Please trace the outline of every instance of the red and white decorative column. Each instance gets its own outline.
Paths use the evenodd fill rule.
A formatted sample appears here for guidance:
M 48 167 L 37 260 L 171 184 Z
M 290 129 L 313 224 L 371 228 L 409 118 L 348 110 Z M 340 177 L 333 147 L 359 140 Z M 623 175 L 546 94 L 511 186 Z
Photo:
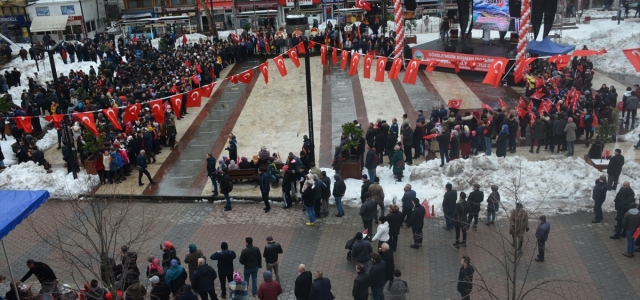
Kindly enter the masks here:
M 519 66 L 525 61 L 527 52 L 528 34 L 530 25 L 531 9 L 531 4 L 530 0 L 523 0 L 521 6 L 521 13 L 519 33 L 519 42 L 518 40 L 516 59 L 515 66 L 515 70 L 519 70 Z M 514 74 L 517 83 L 522 77 L 521 71 L 520 74 Z
M 402 6 L 402 0 L 394 0 L 394 11 L 396 31 L 396 43 L 395 48 L 393 54 L 395 59 L 402 58 L 404 45 L 404 18 Z

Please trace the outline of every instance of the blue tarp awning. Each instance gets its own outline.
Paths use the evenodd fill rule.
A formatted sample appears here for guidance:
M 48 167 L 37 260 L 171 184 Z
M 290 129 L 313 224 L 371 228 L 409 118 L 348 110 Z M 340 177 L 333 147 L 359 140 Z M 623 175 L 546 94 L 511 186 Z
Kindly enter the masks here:
M 575 49 L 575 45 L 570 45 L 558 44 L 554 42 L 547 36 L 541 41 L 530 41 L 528 44 L 528 50 L 530 54 L 534 54 L 544 56 L 549 56 L 561 54 L 567 54 Z
M 29 191 L 6 190 L 0 192 L 0 240 L 2 239 L 13 229 L 33 212 L 51 196 L 47 190 Z

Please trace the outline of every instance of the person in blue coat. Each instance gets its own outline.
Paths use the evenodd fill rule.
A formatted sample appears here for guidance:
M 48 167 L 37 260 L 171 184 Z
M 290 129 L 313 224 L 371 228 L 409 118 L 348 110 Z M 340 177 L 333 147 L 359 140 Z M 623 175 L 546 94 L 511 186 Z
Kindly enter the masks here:
M 269 197 L 270 185 L 270 177 L 262 168 L 258 168 L 258 179 L 261 193 L 263 202 L 264 202 L 265 206 L 263 209 L 266 213 L 270 211 Z
M 323 277 L 323 271 L 316 271 L 314 274 L 315 279 L 312 285 L 309 300 L 331 300 L 335 299 L 335 298 L 331 291 L 331 284 L 329 279 Z
M 542 214 L 539 218 L 539 225 L 536 231 L 535 235 L 537 242 L 538 251 L 538 255 L 535 259 L 536 262 L 544 262 L 544 256 L 545 244 L 548 238 L 550 230 L 550 224 L 546 220 L 546 216 Z
M 592 198 L 594 201 L 594 209 L 595 217 L 592 221 L 592 223 L 600 223 L 603 218 L 602 205 L 606 199 L 606 194 L 608 190 L 608 184 L 606 179 L 606 175 L 602 174 L 600 178 L 596 180 L 592 192 Z
M 111 158 L 110 167 L 110 173 L 111 183 L 113 183 L 114 178 L 118 184 L 121 182 L 119 176 L 118 177 L 119 167 L 117 158 L 117 154 L 113 151 L 109 154 Z
M 210 266 L 206 264 L 204 258 L 199 258 L 197 264 L 198 262 L 198 266 L 193 273 L 193 277 L 191 281 L 193 288 L 200 296 L 202 300 L 208 300 L 209 296 L 213 300 L 218 300 L 215 291 L 215 279 L 217 278 L 217 274 L 215 270 Z
M 233 275 L 234 267 L 233 262 L 236 257 L 236 253 L 233 251 L 228 249 L 228 242 L 221 242 L 221 250 L 217 252 L 212 254 L 210 257 L 211 260 L 216 260 L 219 262 L 217 264 L 222 298 L 225 299 L 227 290 L 227 283 L 233 281 Z
M 155 183 L 152 179 L 150 174 L 147 169 L 147 161 L 145 155 L 145 150 L 141 150 L 139 155 L 137 156 L 136 161 L 136 168 L 139 172 L 138 180 L 139 184 L 139 186 L 143 186 L 144 185 L 141 180 L 142 179 L 142 175 L 145 174 L 150 182 L 150 184 L 155 184 Z

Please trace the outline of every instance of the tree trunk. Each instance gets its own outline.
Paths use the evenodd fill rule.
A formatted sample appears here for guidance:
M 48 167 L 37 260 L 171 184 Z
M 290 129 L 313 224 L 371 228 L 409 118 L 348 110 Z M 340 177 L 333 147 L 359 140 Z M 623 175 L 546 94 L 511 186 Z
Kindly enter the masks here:
M 218 34 L 217 29 L 214 25 L 213 18 L 211 12 L 211 10 L 207 8 L 206 1 L 207 0 L 200 0 L 201 5 L 203 8 L 207 18 L 210 31 L 210 34 L 214 37 L 218 37 Z

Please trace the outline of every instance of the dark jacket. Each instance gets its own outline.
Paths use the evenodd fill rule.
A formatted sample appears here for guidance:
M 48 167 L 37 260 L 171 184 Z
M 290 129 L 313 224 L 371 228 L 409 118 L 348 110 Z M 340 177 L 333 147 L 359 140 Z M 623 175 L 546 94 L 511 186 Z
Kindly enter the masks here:
M 410 191 L 405 191 L 405 192 L 401 200 L 402 204 L 402 207 L 403 211 L 406 210 L 411 210 L 413 207 L 413 199 L 417 198 L 416 197 L 416 192 L 413 190 L 408 190 Z
M 252 245 L 248 245 L 245 249 L 242 250 L 239 260 L 240 264 L 244 265 L 244 269 L 262 268 L 262 257 L 259 248 Z
M 498 191 L 493 191 L 489 196 L 487 200 L 488 202 L 487 207 L 487 211 L 490 212 L 496 212 L 499 210 L 500 200 L 500 195 Z
M 465 268 L 461 266 L 458 279 L 457 288 L 458 291 L 471 291 L 473 286 L 472 284 L 473 278 L 474 269 L 473 266 L 469 266 Z
M 455 207 L 457 199 L 457 191 L 455 190 L 450 190 L 445 193 L 442 206 L 444 214 L 451 215 L 453 214 Z
M 369 221 L 373 220 L 376 216 L 377 210 L 377 204 L 373 199 L 369 199 L 362 204 L 360 208 L 360 212 L 359 213 L 362 218 L 363 221 Z
M 207 176 L 212 177 L 215 175 L 216 169 L 216 159 L 213 157 L 211 157 L 207 159 Z
M 546 135 L 546 125 L 541 119 L 537 119 L 534 124 L 533 127 L 532 134 L 531 136 L 533 140 L 540 140 L 545 139 Z
M 340 179 L 338 180 L 336 180 L 334 184 L 333 191 L 332 195 L 335 197 L 341 197 L 345 194 L 346 190 L 346 186 L 344 182 L 344 180 Z
M 604 202 L 606 198 L 606 194 L 608 190 L 608 185 L 606 181 L 602 182 L 598 179 L 597 179 L 593 188 L 592 193 L 592 198 L 595 202 L 596 201 Z
M 453 158 L 461 156 L 460 155 L 460 141 L 458 136 L 453 136 L 450 141 L 449 146 L 449 156 Z
M 409 126 L 405 129 L 403 129 L 402 134 L 402 142 L 405 147 L 409 146 L 409 147 L 413 146 L 413 132 L 414 130 Z
M 366 156 L 364 161 L 365 163 L 365 167 L 368 169 L 375 169 L 376 167 L 375 159 L 376 155 L 376 151 L 372 148 L 367 151 Z M 373 180 L 372 178 L 369 180 Z
M 221 193 L 226 194 L 231 192 L 233 187 L 229 177 L 227 174 L 223 174 L 220 180 L 220 189 Z
M 329 278 L 321 278 L 315 280 L 312 285 L 309 300 L 330 300 L 335 299 L 334 295 L 331 292 L 331 284 Z
M 304 206 L 311 207 L 313 207 L 315 202 L 315 189 L 317 189 L 322 188 L 317 186 L 313 189 L 311 187 L 307 187 L 302 193 L 302 198 Z
M 166 283 L 162 278 L 159 283 L 154 286 L 151 290 L 150 295 L 150 299 L 153 300 L 169 300 L 170 298 L 170 290 Z
M 446 132 L 444 132 L 437 136 L 436 139 L 437 140 L 439 145 L 439 149 L 443 149 L 446 150 L 449 148 L 450 138 L 450 133 Z
M 177 298 L 177 300 L 199 300 L 197 296 L 191 291 L 187 291 L 189 292 L 182 292 Z
M 312 283 L 312 275 L 310 271 L 305 271 L 297 276 L 295 283 L 294 293 L 297 300 L 308 300 L 310 294 Z
M 214 282 L 217 278 L 217 274 L 215 270 L 210 266 L 205 264 L 206 265 L 199 266 L 194 270 L 193 275 L 191 279 L 191 283 L 194 291 L 198 293 L 202 293 L 211 291 L 215 289 L 215 285 Z
M 268 263 L 276 263 L 278 260 L 278 255 L 282 253 L 283 253 L 283 251 L 280 244 L 276 242 L 272 242 L 274 243 L 269 243 L 264 247 L 263 256 L 265 258 L 265 262 Z
M 263 193 L 268 193 L 270 190 L 270 176 L 266 173 L 268 172 L 263 172 L 263 173 L 259 175 L 258 179 L 260 188 L 260 191 Z
M 371 254 L 373 251 L 372 247 L 369 241 L 364 239 L 362 240 L 356 240 L 352 247 L 351 254 L 354 259 L 358 262 L 368 262 L 371 258 Z
M 616 177 L 618 177 L 621 173 L 622 168 L 624 164 L 624 156 L 620 155 L 613 155 L 610 159 L 607 169 L 607 174 Z
M 98 287 L 94 289 L 90 289 L 86 294 L 86 299 L 89 300 L 104 300 L 107 292 L 106 290 L 100 287 Z
M 617 212 L 615 220 L 622 220 L 625 214 L 630 208 L 630 204 L 635 201 L 635 195 L 634 190 L 630 188 L 621 188 L 616 195 L 614 202 L 616 212 Z
M 458 222 L 459 225 L 463 225 L 467 223 L 468 215 L 470 212 L 470 205 L 468 201 L 462 201 L 457 203 L 454 210 L 453 217 L 452 217 L 454 221 Z
M 141 154 L 139 154 L 136 158 L 136 160 L 137 166 L 142 168 L 143 170 L 147 168 L 147 164 L 145 156 Z
M 550 230 L 550 226 L 549 222 L 544 222 L 537 227 L 535 235 L 537 240 L 545 241 L 549 238 L 548 237 Z
M 170 287 L 169 287 L 174 296 L 182 292 L 182 289 L 186 282 L 187 278 L 187 273 L 185 269 L 183 267 L 183 272 L 179 275 L 180 276 L 172 281 L 171 280 Z
M 363 196 L 368 192 L 369 186 L 374 182 L 370 179 L 368 180 L 362 184 L 361 189 L 361 198 L 360 198 L 363 203 L 366 201 L 366 198 Z
M 363 272 L 359 272 L 357 276 L 354 280 L 352 291 L 352 297 L 355 299 L 368 299 L 369 293 L 368 289 L 370 285 L 370 281 L 367 275 Z
M 627 230 L 630 230 L 635 232 L 640 226 L 640 214 L 637 208 L 633 208 L 628 211 L 624 216 L 622 220 L 622 227 Z
M 385 264 L 385 281 L 388 281 L 393 280 L 394 277 L 393 274 L 395 270 L 395 265 L 394 261 L 393 252 L 392 250 L 388 250 L 384 252 L 379 252 L 380 255 L 382 260 Z
M 219 252 L 213 253 L 210 257 L 211 260 L 218 260 L 217 266 L 220 276 L 232 274 L 234 270 L 233 261 L 236 257 L 236 253 L 233 251 L 227 249 Z
M 394 236 L 395 236 L 399 235 L 400 229 L 401 228 L 404 217 L 402 213 L 399 211 L 398 211 L 387 214 L 387 220 L 389 224 L 389 235 Z
M 24 282 L 34 274 L 40 283 L 50 283 L 58 279 L 57 278 L 54 272 L 46 263 L 40 262 L 34 262 L 34 267 L 29 269 L 29 271 L 19 281 Z
M 471 213 L 478 213 L 480 210 L 480 205 L 484 200 L 484 193 L 481 191 L 473 191 L 469 194 L 468 199 L 468 201 L 471 207 Z
M 371 266 L 369 274 L 370 284 L 371 288 L 377 288 L 384 287 L 385 281 L 386 263 L 383 261 L 379 261 L 381 262 L 376 263 Z
M 322 198 L 324 199 L 328 199 L 331 195 L 331 188 L 330 190 L 331 184 L 331 180 L 330 178 L 325 176 L 321 180 L 325 187 L 323 187 L 322 192 Z
M 425 208 L 421 205 L 415 205 L 411 213 L 411 217 L 408 223 L 412 228 L 417 229 L 422 229 L 424 225 Z

